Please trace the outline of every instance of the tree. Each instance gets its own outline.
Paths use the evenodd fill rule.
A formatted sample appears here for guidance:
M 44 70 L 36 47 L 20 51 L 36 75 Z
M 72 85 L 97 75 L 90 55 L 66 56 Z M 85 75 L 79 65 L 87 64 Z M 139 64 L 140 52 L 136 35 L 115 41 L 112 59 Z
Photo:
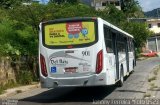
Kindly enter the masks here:
M 120 26 L 121 28 L 120 23 L 126 21 L 126 17 L 124 13 L 118 9 L 113 5 L 107 5 L 106 9 L 105 9 L 102 11 L 97 11 L 102 13 L 100 14 L 102 15 L 98 15 L 96 16 L 100 16 L 104 19 L 108 21 L 117 26 L 119 26 L 120 29 Z
M 13 6 L 11 5 L 14 5 L 16 3 L 14 1 L 16 0 L 1 0 L 0 2 L 0 6 L 3 8 L 7 9 Z
M 128 18 L 135 17 L 136 18 L 140 17 L 144 17 L 144 13 L 142 12 L 142 8 L 140 6 L 138 1 L 134 0 L 121 0 L 121 6 L 122 10 L 126 15 Z
M 77 3 L 80 1 L 78 0 L 51 0 L 48 2 L 53 3 L 59 3 L 57 4 L 66 3 L 67 2 L 72 4 Z
M 135 43 L 137 48 L 140 48 L 144 46 L 148 37 L 152 35 L 152 32 L 146 28 L 147 26 L 148 25 L 144 23 L 134 22 L 125 22 L 121 24 L 123 30 L 124 30 L 134 36 L 135 42 L 137 43 Z
M 32 31 L 33 29 L 34 35 L 36 35 L 37 37 L 38 32 L 39 28 L 38 30 L 39 24 L 43 18 L 45 18 L 47 12 L 46 12 L 47 10 L 46 5 L 34 3 L 30 5 L 22 5 L 18 6 L 11 10 L 9 10 L 10 18 L 13 20 L 15 20 L 19 22 L 20 23 L 22 22 L 30 26 L 32 26 Z
M 12 8 L 16 6 L 20 5 L 24 2 L 31 2 L 33 0 L 0 0 L 0 7 L 7 9 Z

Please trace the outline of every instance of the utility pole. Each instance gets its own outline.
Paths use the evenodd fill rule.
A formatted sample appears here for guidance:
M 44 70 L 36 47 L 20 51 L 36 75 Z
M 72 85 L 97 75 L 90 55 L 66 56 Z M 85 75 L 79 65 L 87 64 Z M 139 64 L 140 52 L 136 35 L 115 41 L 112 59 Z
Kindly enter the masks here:
M 160 13 L 158 12 L 160 12 L 160 8 L 157 8 L 157 13 L 158 19 L 160 17 Z
M 124 0 L 120 0 L 121 10 L 124 11 L 125 5 Z

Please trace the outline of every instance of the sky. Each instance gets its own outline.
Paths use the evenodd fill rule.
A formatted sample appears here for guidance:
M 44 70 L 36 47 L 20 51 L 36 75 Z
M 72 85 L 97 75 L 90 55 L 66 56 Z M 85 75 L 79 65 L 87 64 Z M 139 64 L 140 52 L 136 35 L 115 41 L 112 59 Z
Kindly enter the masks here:
M 140 5 L 142 8 L 142 9 L 144 12 L 154 10 L 152 9 L 160 8 L 160 0 L 136 0 L 139 1 Z
M 48 3 L 49 0 L 38 0 L 36 0 L 41 2 L 39 3 L 46 3 L 44 4 Z

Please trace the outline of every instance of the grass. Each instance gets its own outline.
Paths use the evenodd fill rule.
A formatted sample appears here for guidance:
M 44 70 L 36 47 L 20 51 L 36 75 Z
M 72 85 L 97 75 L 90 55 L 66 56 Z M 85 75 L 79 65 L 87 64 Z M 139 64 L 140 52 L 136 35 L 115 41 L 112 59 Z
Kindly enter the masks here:
M 150 97 L 151 97 L 151 94 L 149 93 L 145 93 L 143 97 L 145 98 Z
M 18 80 L 13 80 L 13 79 L 6 81 L 8 82 L 4 84 L 0 84 L 0 94 L 3 94 L 4 93 L 6 89 L 12 88 L 20 86 L 32 84 L 33 81 L 33 77 L 31 72 L 30 71 L 22 70 L 19 75 L 18 75 L 16 79 Z M 17 93 L 20 93 L 22 91 L 18 91 L 17 89 Z
M 3 94 L 5 89 L 1 86 L 0 87 L 0 94 Z
M 150 87 L 151 85 L 150 90 L 155 90 L 153 89 L 158 88 L 157 84 L 156 86 L 155 83 L 151 83 L 150 85 Z
M 155 83 L 150 83 L 150 86 L 153 87 L 155 86 Z
M 22 93 L 22 90 L 16 90 L 16 93 Z
M 159 66 L 153 69 L 153 71 L 149 74 L 148 83 L 148 87 L 149 85 L 147 92 L 142 96 L 145 98 L 150 98 L 153 91 L 160 91 L 160 86 L 159 88 L 157 82 L 159 81 L 157 81 L 159 77 L 158 77 L 160 70 L 160 64 Z M 154 92 L 153 94 L 155 94 Z
M 158 70 L 156 70 L 153 72 L 155 76 L 156 75 L 158 74 Z
M 158 86 L 154 85 L 156 86 L 150 87 L 154 89 L 157 88 L 158 88 Z
M 158 75 L 158 73 L 160 69 L 156 69 L 153 73 L 154 75 Z
M 18 86 L 20 86 L 18 84 L 13 81 L 15 80 L 9 80 L 8 83 L 4 84 L 0 84 L 0 94 L 3 94 L 4 93 L 6 89 L 11 88 Z
M 21 86 L 25 86 L 23 84 L 19 84 L 12 81 L 8 82 L 8 83 L 4 85 L 0 84 L 0 94 L 1 94 L 5 93 L 5 89 L 6 91 L 7 89 L 16 87 Z M 16 93 L 22 93 L 22 90 L 16 90 Z M 32 84 L 33 85 L 38 83 L 36 82 L 34 82 L 30 84 Z M 38 89 L 38 86 L 37 87 Z
M 155 76 L 151 77 L 148 79 L 148 82 L 150 82 L 157 79 L 157 77 Z

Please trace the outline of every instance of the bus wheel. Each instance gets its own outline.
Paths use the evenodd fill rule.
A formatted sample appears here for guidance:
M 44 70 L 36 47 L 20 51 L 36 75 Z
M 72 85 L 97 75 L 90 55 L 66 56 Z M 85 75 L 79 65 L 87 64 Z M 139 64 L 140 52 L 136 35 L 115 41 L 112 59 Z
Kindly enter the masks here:
M 123 66 L 121 66 L 120 75 L 120 80 L 119 80 L 117 85 L 119 86 L 117 87 L 122 87 L 123 85 L 124 79 L 123 70 Z

